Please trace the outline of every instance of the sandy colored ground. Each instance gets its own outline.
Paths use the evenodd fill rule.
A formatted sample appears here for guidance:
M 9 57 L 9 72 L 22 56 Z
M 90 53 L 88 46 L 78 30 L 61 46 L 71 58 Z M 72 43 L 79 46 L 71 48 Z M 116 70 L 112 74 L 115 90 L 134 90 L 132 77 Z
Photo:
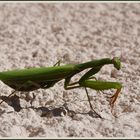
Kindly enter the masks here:
M 98 93 L 95 91 L 90 89 L 88 90 L 91 97 L 92 103 L 95 109 L 104 119 L 96 118 L 92 117 L 87 114 L 78 114 L 73 118 L 67 115 L 65 116 L 41 117 L 39 112 L 32 109 L 24 109 L 18 112 L 12 107 L 5 102 L 0 105 L 0 136 L 3 137 L 140 137 L 140 37 L 140 4 L 99 4 L 95 3 L 89 4 L 20 4 L 4 4 L 0 3 L 0 71 L 22 68 L 49 66 L 53 65 L 59 60 L 61 60 L 61 65 L 71 63 L 79 63 L 107 57 L 111 58 L 117 56 L 121 58 L 122 66 L 120 71 L 114 70 L 114 66 L 110 65 L 104 66 L 96 76 L 99 79 L 109 81 L 117 81 L 122 83 L 123 87 L 121 94 L 115 103 L 114 112 L 118 117 L 116 118 L 111 114 L 108 97 L 112 95 L 116 90 L 108 90 L 103 93 Z M 48 107 L 52 109 L 58 108 L 64 104 L 64 100 L 67 100 L 68 108 L 76 112 L 89 112 L 89 107 L 88 102 L 83 100 L 87 100 L 85 92 L 83 88 L 74 89 L 67 91 L 63 88 L 64 79 L 53 87 L 45 90 L 41 89 L 31 92 L 30 97 L 34 93 L 36 97 L 33 103 L 33 107 Z M 7 96 L 11 93 L 12 89 L 0 81 L 0 95 Z M 21 107 L 30 107 L 30 102 L 26 102 L 24 99 L 20 99 Z M 75 79 L 81 76 L 81 72 Z M 20 94 L 22 98 L 25 94 Z M 114 76 L 112 78 L 111 76 L 113 72 Z

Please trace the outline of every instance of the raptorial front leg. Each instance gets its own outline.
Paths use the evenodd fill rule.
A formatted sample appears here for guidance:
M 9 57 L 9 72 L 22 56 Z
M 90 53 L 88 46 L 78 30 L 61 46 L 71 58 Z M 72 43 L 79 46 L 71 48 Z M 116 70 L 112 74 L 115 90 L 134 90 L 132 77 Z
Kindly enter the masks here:
M 121 84 L 117 82 L 113 82 L 99 81 L 86 80 L 82 82 L 79 84 L 83 87 L 85 87 L 93 89 L 97 91 L 100 90 L 106 90 L 113 89 L 117 89 L 117 90 L 113 96 L 112 95 L 110 103 L 112 110 L 114 106 L 114 104 L 121 90 L 122 86 Z
M 118 97 L 119 93 L 120 95 L 121 89 L 122 88 L 118 89 L 117 89 L 114 95 L 109 98 L 111 98 L 110 103 L 111 108 L 113 109 L 114 105 L 115 102 Z

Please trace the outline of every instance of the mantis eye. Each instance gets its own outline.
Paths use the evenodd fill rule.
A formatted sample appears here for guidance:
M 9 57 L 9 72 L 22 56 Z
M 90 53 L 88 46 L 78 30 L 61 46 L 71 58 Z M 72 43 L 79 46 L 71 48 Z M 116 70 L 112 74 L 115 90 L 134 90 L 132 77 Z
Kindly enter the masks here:
M 120 58 L 116 57 L 115 56 L 112 60 L 115 68 L 118 70 L 120 70 L 121 66 Z

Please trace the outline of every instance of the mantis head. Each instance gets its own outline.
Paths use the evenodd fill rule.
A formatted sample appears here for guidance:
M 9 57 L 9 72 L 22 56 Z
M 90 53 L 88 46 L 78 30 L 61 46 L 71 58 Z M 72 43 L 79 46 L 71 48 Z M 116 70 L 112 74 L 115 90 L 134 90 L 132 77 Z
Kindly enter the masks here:
M 120 70 L 121 66 L 121 63 L 119 58 L 118 57 L 114 57 L 112 60 L 115 68 L 118 70 Z

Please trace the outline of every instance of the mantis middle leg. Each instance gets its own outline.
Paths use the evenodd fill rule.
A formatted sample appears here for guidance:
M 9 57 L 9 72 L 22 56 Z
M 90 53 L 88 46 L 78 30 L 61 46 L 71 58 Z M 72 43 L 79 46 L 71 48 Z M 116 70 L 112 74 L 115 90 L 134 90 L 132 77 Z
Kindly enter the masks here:
M 90 70 L 83 76 L 81 78 L 78 82 L 70 83 L 71 77 L 65 79 L 64 88 L 67 90 L 77 88 L 82 87 L 80 84 L 81 82 L 87 79 L 93 79 L 97 80 L 96 77 L 92 76 L 95 74 L 100 71 L 101 67 L 95 67 L 97 68 L 93 68 Z M 91 110 L 94 111 L 101 119 L 101 116 L 97 113 L 96 112 L 93 108 L 89 97 L 88 92 L 85 86 L 85 89 L 88 100 Z M 78 86 L 75 86 L 75 84 L 78 84 Z

